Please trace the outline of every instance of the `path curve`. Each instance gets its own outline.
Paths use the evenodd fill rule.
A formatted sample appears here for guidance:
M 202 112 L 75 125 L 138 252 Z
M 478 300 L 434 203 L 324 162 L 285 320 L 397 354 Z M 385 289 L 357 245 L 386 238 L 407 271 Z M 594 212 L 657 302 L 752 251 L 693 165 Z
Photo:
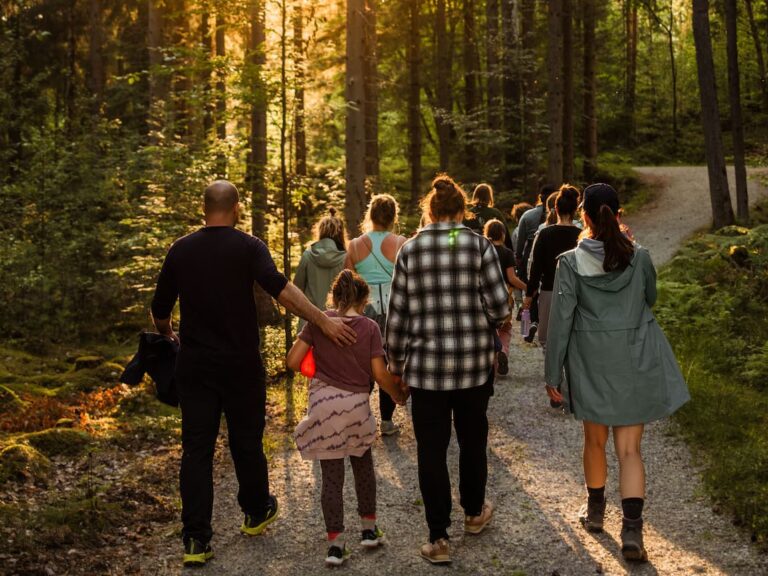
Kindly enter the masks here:
M 695 167 L 640 167 L 633 169 L 658 189 L 657 193 L 650 203 L 642 207 L 635 214 L 628 214 L 626 220 L 639 243 L 648 248 L 657 267 L 670 260 L 681 244 L 694 233 L 712 226 L 712 216 L 707 169 L 704 165 Z M 756 177 L 762 175 L 768 175 L 768 168 L 753 168 L 748 170 L 748 193 L 751 204 L 768 196 L 768 187 L 760 184 Z M 735 179 L 733 167 L 728 167 L 728 173 L 732 202 L 735 211 Z
M 389 544 L 376 552 L 364 553 L 354 539 L 358 532 L 350 472 L 346 480 L 347 525 L 353 556 L 342 570 L 346 575 L 376 575 L 489 574 L 526 576 L 638 575 L 723 575 L 756 576 L 768 574 L 768 556 L 758 554 L 745 535 L 734 528 L 729 517 L 714 514 L 689 451 L 668 421 L 648 426 L 643 446 L 649 481 L 646 514 L 646 540 L 651 562 L 631 567 L 621 560 L 619 550 L 621 512 L 615 458 L 609 455 L 608 508 L 605 534 L 589 535 L 577 524 L 576 511 L 584 500 L 581 460 L 581 437 L 579 424 L 549 408 L 543 389 L 543 356 L 540 349 L 514 336 L 510 354 L 510 376 L 502 379 L 490 404 L 489 467 L 488 495 L 498 507 L 492 526 L 482 535 L 464 537 L 456 487 L 458 463 L 455 440 L 450 444 L 449 461 L 454 487 L 454 506 L 452 534 L 455 562 L 450 570 L 432 567 L 418 557 L 418 548 L 427 536 L 416 475 L 415 444 L 408 412 L 398 407 L 395 418 L 404 431 L 397 437 L 376 440 L 374 455 L 379 483 L 379 524 L 387 531 Z M 196 575 L 295 575 L 328 574 L 322 563 L 326 547 L 319 503 L 319 465 L 301 460 L 295 449 L 278 453 L 271 461 L 271 487 L 280 499 L 281 517 L 265 535 L 251 540 L 237 534 L 241 515 L 236 503 L 236 482 L 228 455 L 218 461 L 213 545 L 218 557 Z M 649 247 L 657 264 L 666 261 L 686 236 L 709 223 L 707 203 L 704 168 L 645 168 L 637 170 L 647 177 L 662 178 L 666 183 L 653 203 L 628 219 L 639 242 Z M 144 552 L 146 574 L 180 574 L 178 534 L 168 534 Z

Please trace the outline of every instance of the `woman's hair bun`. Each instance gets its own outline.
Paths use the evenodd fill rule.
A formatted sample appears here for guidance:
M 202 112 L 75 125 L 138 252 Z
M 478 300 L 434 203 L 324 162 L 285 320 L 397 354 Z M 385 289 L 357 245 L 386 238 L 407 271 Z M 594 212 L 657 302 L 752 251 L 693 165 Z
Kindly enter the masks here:
M 336 208 L 332 206 L 328 210 L 331 217 L 335 217 L 336 213 Z

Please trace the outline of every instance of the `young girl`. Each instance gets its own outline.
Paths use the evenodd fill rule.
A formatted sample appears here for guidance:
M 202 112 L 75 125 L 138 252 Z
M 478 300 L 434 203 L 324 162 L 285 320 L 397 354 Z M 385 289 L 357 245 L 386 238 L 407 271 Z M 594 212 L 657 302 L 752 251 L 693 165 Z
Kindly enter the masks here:
M 303 359 L 312 348 L 317 370 L 310 383 L 308 415 L 297 425 L 294 438 L 303 458 L 321 460 L 322 486 L 321 504 L 330 545 L 325 563 L 332 566 L 341 565 L 349 555 L 345 545 L 343 496 L 344 458 L 349 456 L 352 467 L 362 527 L 361 546 L 368 548 L 378 547 L 384 534 L 376 527 L 376 485 L 371 448 L 376 436 L 376 423 L 369 406 L 370 381 L 374 380 L 397 402 L 403 404 L 407 396 L 393 376 L 387 371 L 381 335 L 377 323 L 362 315 L 369 293 L 369 287 L 359 275 L 349 270 L 344 270 L 336 277 L 331 290 L 331 303 L 334 309 L 324 312 L 330 317 L 349 317 L 349 324 L 357 333 L 357 343 L 343 348 L 337 346 L 312 324 L 306 324 L 289 352 L 286 361 L 288 368 L 298 372 Z
M 492 243 L 498 255 L 504 278 L 508 286 L 522 291 L 526 291 L 526 284 L 516 276 L 515 269 L 514 251 L 505 247 L 506 227 L 500 220 L 492 219 L 484 225 L 484 234 Z M 497 360 L 497 373 L 501 375 L 507 375 L 509 370 L 508 361 L 508 352 L 512 329 L 511 314 L 497 331 L 501 349 L 498 353 Z

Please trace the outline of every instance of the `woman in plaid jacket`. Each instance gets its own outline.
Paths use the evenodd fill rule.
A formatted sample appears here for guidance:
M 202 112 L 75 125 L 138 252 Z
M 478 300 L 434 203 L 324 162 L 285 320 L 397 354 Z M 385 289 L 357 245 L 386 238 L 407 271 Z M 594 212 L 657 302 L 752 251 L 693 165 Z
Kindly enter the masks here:
M 422 557 L 433 563 L 447 563 L 451 561 L 447 529 L 450 525 L 451 491 L 446 459 L 453 421 L 460 447 L 460 495 L 465 514 L 464 531 L 471 534 L 479 534 L 492 518 L 493 506 L 485 500 L 487 473 L 487 405 L 492 392 L 494 368 L 494 330 L 510 313 L 507 291 L 496 251 L 491 243 L 462 224 L 466 207 L 466 194 L 449 176 L 441 175 L 432 182 L 433 188 L 422 203 L 429 224 L 420 229 L 417 235 L 405 243 L 398 254 L 392 284 L 386 330 L 389 371 L 400 376 L 412 393 L 412 416 L 417 445 L 419 480 L 429 531 L 429 542 L 420 548 Z

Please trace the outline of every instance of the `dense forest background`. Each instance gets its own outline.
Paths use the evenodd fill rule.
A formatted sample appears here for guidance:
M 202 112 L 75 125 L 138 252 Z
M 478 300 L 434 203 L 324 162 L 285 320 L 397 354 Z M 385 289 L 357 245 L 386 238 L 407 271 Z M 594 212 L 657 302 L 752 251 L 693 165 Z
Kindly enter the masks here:
M 152 0 L 4 0 L 0 5 L 0 295 L 0 338 L 42 350 L 48 343 L 128 336 L 147 323 L 147 304 L 161 260 L 172 240 L 200 224 L 200 194 L 207 181 L 224 176 L 240 186 L 250 218 L 242 227 L 266 238 L 279 262 L 292 262 L 313 221 L 331 204 L 344 208 L 352 233 L 371 191 L 393 192 L 404 206 L 403 232 L 415 226 L 415 204 L 436 172 L 447 171 L 469 186 L 485 180 L 497 187 L 497 204 L 507 210 L 517 199 L 531 199 L 542 182 L 611 180 L 624 188 L 631 164 L 705 163 L 691 0 L 356 0 L 340 1 Z M 737 1 L 736 41 L 747 159 L 758 162 L 768 157 L 768 89 L 765 66 L 768 46 L 768 1 Z M 715 74 L 726 153 L 731 150 L 725 1 L 715 0 L 709 10 Z

